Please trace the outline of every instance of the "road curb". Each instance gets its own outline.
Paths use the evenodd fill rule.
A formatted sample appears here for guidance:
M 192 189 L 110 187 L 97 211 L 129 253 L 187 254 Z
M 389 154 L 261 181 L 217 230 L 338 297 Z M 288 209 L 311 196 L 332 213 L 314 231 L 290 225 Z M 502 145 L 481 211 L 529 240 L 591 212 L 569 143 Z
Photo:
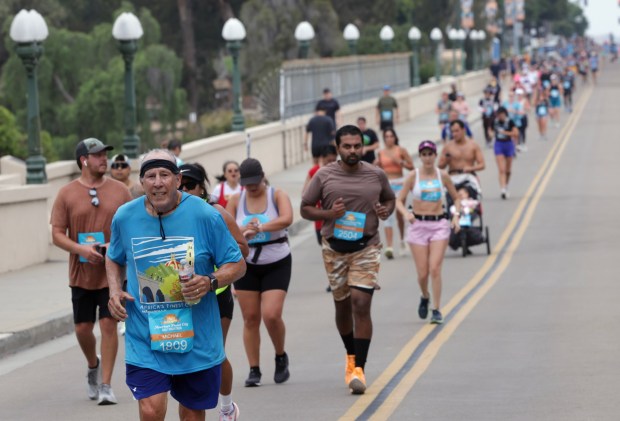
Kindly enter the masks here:
M 24 350 L 52 340 L 56 338 L 74 332 L 73 314 L 67 314 L 46 321 L 42 323 L 20 331 L 10 333 L 5 337 L 0 339 L 0 359 Z

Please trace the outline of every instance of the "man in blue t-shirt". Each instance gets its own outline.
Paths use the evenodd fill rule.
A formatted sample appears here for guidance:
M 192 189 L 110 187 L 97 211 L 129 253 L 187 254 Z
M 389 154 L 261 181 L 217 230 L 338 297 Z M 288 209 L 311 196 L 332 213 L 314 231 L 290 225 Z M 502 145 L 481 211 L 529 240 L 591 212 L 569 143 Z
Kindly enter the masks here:
M 111 238 L 106 260 L 106 266 L 110 291 L 109 309 L 113 318 L 126 321 L 126 382 L 139 404 L 140 419 L 152 413 L 165 414 L 168 390 L 179 403 L 180 419 L 199 419 L 204 416 L 204 410 L 214 408 L 217 404 L 220 381 L 220 365 L 225 358 L 215 290 L 240 278 L 245 272 L 245 263 L 237 245 L 219 213 L 200 198 L 179 191 L 181 177 L 174 156 L 167 150 L 153 150 L 144 157 L 140 170 L 140 181 L 145 191 L 145 196 L 134 200 L 119 208 L 112 221 Z M 120 288 L 127 274 L 127 293 Z M 214 266 L 218 266 L 217 277 L 213 272 Z

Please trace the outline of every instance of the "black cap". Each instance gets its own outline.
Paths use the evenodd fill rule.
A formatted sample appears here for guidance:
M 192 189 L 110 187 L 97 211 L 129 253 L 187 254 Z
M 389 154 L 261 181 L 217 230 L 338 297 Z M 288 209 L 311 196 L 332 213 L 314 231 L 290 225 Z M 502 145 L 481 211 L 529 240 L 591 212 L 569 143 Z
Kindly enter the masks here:
M 181 176 L 185 178 L 188 178 L 201 183 L 205 181 L 205 177 L 201 170 L 195 165 L 191 164 L 184 164 L 179 167 Z
M 262 167 L 259 161 L 252 158 L 248 158 L 242 162 L 240 166 L 240 184 L 243 186 L 251 184 L 257 184 L 263 180 L 264 174 Z

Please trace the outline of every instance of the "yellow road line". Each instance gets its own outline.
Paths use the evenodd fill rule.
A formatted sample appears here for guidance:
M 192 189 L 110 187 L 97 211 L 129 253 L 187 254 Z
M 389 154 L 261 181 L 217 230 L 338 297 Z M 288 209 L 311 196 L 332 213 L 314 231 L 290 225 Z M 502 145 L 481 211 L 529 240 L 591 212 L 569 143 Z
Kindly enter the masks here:
M 488 258 L 480 269 L 471 279 L 450 301 L 444 308 L 445 314 L 449 314 L 478 284 L 494 265 L 500 252 L 506 247 L 504 256 L 488 279 L 444 326 L 439 334 L 430 343 L 414 365 L 373 414 L 370 420 L 385 420 L 397 408 L 419 378 L 426 370 L 440 349 L 464 319 L 497 281 L 507 267 L 531 220 L 537 205 L 558 163 L 563 151 L 592 91 L 591 86 L 581 98 L 567 124 L 561 132 L 524 196 L 521 200 L 507 227 L 503 232 L 493 254 Z M 356 420 L 372 403 L 377 396 L 390 381 L 404 366 L 415 350 L 433 331 L 437 327 L 426 324 L 403 348 L 397 356 L 381 375 L 339 420 Z M 522 222 L 515 233 L 512 241 L 508 244 L 510 237 L 522 216 Z M 530 197 L 532 201 L 526 211 Z

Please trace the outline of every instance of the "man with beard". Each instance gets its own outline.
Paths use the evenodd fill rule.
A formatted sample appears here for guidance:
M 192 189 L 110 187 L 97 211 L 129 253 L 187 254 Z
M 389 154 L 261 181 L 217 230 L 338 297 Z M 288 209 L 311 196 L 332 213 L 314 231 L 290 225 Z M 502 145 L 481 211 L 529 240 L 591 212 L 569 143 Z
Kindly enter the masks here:
M 120 206 L 131 200 L 130 192 L 123 183 L 106 177 L 107 165 L 107 151 L 113 148 L 94 138 L 89 138 L 78 143 L 75 153 L 77 163 L 81 171 L 80 177 L 60 189 L 52 208 L 51 219 L 53 244 L 70 253 L 69 264 L 69 284 L 71 291 L 76 338 L 88 363 L 88 395 L 91 400 L 98 400 L 99 405 L 117 404 L 117 400 L 111 388 L 111 378 L 118 348 L 117 323 L 112 317 L 107 307 L 109 292 L 104 261 L 106 246 L 110 240 L 110 228 L 113 216 Z M 96 338 L 93 332 L 98 308 L 99 310 L 99 324 L 101 332 L 101 355 L 97 354 Z
M 357 126 L 345 125 L 336 132 L 336 143 L 341 160 L 325 166 L 316 173 L 303 195 L 301 206 L 301 216 L 310 220 L 323 220 L 322 235 L 322 254 L 336 309 L 336 324 L 346 350 L 345 382 L 353 394 L 363 394 L 366 389 L 364 369 L 372 335 L 371 304 L 374 291 L 380 289 L 377 283 L 381 245 L 378 231 L 379 219 L 386 220 L 395 208 L 395 197 L 384 171 L 361 160 L 363 147 L 362 133 Z M 314 206 L 320 199 L 322 208 Z

